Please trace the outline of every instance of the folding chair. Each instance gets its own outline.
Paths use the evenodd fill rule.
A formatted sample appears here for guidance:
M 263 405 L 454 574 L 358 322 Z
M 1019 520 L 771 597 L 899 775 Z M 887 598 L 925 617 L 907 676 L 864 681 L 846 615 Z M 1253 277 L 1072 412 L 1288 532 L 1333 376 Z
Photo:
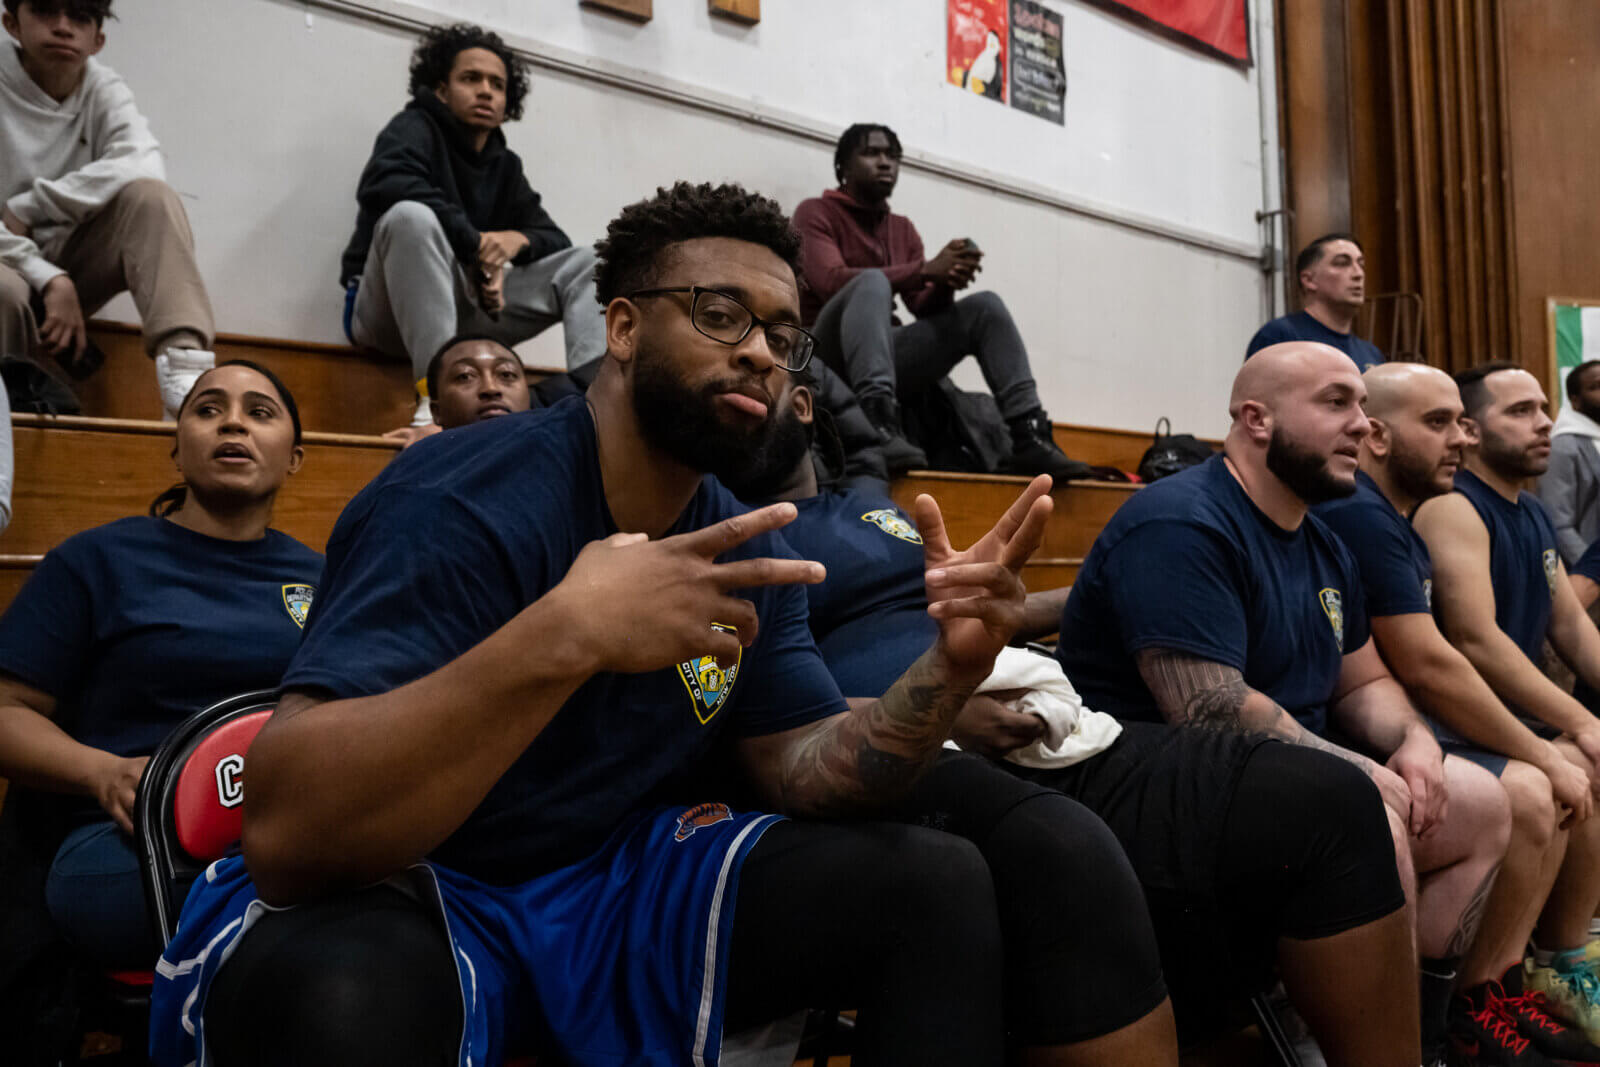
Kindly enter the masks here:
M 171 940 L 188 889 L 209 863 L 225 854 L 242 833 L 243 769 L 245 752 L 275 707 L 276 692 L 264 689 L 225 699 L 196 714 L 174 729 L 150 758 L 138 787 L 134 817 L 135 837 L 151 920 L 164 946 Z

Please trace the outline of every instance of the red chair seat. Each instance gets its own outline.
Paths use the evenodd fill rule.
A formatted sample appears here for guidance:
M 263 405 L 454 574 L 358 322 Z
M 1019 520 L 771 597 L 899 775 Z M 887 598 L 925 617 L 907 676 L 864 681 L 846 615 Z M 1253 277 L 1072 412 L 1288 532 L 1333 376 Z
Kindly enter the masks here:
M 178 844 L 191 858 L 206 864 L 222 855 L 240 838 L 242 831 L 243 774 L 244 752 L 271 714 L 271 710 L 262 710 L 232 720 L 204 737 L 183 765 L 173 793 L 173 822 Z

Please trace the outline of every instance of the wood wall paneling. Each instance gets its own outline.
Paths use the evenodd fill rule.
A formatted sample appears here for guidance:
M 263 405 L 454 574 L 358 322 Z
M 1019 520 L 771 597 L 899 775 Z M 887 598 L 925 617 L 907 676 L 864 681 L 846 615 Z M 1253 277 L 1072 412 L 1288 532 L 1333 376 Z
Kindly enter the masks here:
M 723 17 L 746 24 L 754 24 L 760 22 L 760 0 L 708 0 L 709 10 L 711 14 Z
M 653 17 L 652 0 L 579 0 L 579 6 L 614 15 L 618 15 L 636 22 L 647 22 Z

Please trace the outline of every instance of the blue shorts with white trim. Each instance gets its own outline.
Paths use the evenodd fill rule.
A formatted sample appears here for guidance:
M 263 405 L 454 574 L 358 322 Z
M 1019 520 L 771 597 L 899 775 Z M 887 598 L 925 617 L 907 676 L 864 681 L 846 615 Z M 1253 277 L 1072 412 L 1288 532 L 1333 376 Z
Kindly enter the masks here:
M 440 908 L 454 950 L 465 1023 L 458 1062 L 461 1067 L 501 1062 L 509 1035 L 523 1032 L 528 1018 L 538 1018 L 545 1039 L 576 1067 L 626 1064 L 715 1066 L 720 1050 L 728 950 L 741 863 L 777 815 L 733 812 L 719 804 L 664 808 L 630 818 L 589 858 L 519 885 L 494 887 L 442 867 L 420 863 L 404 880 Z M 176 935 L 158 965 L 152 996 L 150 1053 L 158 1067 L 206 1066 L 204 1011 L 206 990 L 235 947 L 269 906 L 258 900 L 241 858 L 214 863 L 189 893 Z

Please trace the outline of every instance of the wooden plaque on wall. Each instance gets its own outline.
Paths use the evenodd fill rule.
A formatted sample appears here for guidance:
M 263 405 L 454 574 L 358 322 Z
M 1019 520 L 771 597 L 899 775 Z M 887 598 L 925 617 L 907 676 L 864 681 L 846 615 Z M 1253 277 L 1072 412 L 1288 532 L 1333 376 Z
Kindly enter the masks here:
M 711 14 L 748 24 L 754 24 L 760 22 L 760 0 L 708 0 L 709 10 Z
M 652 0 L 579 0 L 580 6 L 624 17 L 641 23 L 649 21 L 652 17 Z

